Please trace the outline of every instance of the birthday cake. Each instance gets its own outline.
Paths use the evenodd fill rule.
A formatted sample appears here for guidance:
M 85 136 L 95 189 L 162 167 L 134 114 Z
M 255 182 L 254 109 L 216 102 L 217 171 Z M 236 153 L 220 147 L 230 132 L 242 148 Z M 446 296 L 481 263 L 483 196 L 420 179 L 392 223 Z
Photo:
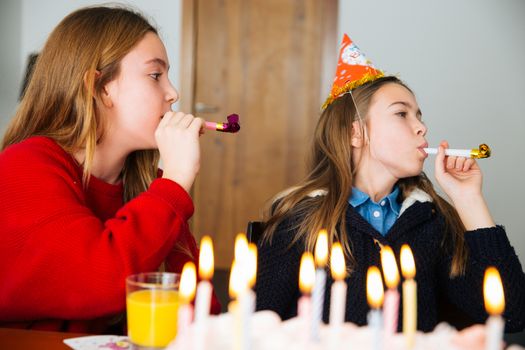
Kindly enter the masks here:
M 207 321 L 205 328 L 200 327 L 194 323 L 183 333 L 178 335 L 175 341 L 168 346 L 165 350 L 198 349 L 218 350 L 222 349 L 285 350 L 304 349 L 332 349 L 349 348 L 357 350 L 388 349 L 395 350 L 407 349 L 406 337 L 400 333 L 388 336 L 382 333 L 377 333 L 369 326 L 359 327 L 350 323 L 345 323 L 338 330 L 323 324 L 320 329 L 318 340 L 312 340 L 309 336 L 309 326 L 303 319 L 295 318 L 283 322 L 276 313 L 269 311 L 262 311 L 252 314 L 249 326 L 241 330 L 247 334 L 242 334 L 236 326 L 234 318 L 231 313 L 222 314 L 218 316 L 211 316 Z M 430 350 L 442 350 L 485 349 L 485 327 L 480 325 L 468 328 L 460 332 L 443 322 L 437 326 L 433 332 L 427 333 L 416 332 L 413 349 Z

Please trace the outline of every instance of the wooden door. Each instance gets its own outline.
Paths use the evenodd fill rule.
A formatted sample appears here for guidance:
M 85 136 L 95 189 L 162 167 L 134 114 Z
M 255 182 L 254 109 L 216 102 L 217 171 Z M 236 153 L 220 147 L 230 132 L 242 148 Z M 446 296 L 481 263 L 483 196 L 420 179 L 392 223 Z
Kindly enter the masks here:
M 262 211 L 275 194 L 305 177 L 305 158 L 322 103 L 328 94 L 335 69 L 337 52 L 337 0 L 183 0 L 183 24 L 181 108 L 185 111 L 191 111 L 196 115 L 210 121 L 222 122 L 229 113 L 240 114 L 241 131 L 235 135 L 209 131 L 201 138 L 202 154 L 201 169 L 193 189 L 195 208 L 192 229 L 198 240 L 205 234 L 213 236 L 217 268 L 230 268 L 233 255 L 234 238 L 237 233 L 244 232 L 248 221 L 261 219 Z

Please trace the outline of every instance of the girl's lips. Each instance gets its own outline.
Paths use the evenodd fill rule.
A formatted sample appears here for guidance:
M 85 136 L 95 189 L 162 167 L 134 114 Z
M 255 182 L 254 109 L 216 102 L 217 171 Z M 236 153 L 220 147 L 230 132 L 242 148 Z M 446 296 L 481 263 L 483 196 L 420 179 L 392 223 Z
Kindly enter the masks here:
M 424 156 L 424 158 L 427 158 L 428 157 L 428 153 L 423 149 L 428 147 L 428 143 L 425 142 L 425 143 L 419 146 L 418 149 Z

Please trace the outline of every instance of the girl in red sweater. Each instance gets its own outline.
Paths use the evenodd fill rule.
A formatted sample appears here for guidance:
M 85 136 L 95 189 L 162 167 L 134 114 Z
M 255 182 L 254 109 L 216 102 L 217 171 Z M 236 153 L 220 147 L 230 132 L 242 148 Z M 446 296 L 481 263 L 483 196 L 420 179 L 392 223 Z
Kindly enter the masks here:
M 78 10 L 67 16 L 52 32 L 39 57 L 24 96 L 3 140 L 0 161 L 0 325 L 82 332 L 105 332 L 125 309 L 125 277 L 135 273 L 156 270 L 164 262 L 169 271 L 180 271 L 184 263 L 197 257 L 197 247 L 187 225 L 194 208 L 188 193 L 198 172 L 200 159 L 199 136 L 204 121 L 189 114 L 171 111 L 171 106 L 180 97 L 168 78 L 169 63 L 165 48 L 154 27 L 140 14 L 125 8 L 93 7 Z M 159 178 L 158 159 L 163 161 L 164 170 Z M 218 312 L 216 300 L 211 307 Z

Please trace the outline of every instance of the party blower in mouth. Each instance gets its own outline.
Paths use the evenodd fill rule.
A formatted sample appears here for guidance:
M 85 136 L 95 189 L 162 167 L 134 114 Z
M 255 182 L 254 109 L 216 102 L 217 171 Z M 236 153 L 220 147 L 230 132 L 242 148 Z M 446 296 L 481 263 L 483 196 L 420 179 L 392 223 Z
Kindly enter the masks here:
M 220 131 L 220 132 L 235 133 L 239 131 L 240 129 L 239 116 L 236 114 L 232 114 L 228 116 L 227 117 L 227 122 L 223 123 L 209 122 L 205 122 L 204 126 L 206 129 Z
M 486 144 L 480 144 L 478 149 L 445 149 L 445 155 L 450 156 L 454 156 L 479 159 L 490 157 L 491 153 L 490 147 Z M 438 154 L 438 149 L 436 148 L 422 148 L 428 154 Z

